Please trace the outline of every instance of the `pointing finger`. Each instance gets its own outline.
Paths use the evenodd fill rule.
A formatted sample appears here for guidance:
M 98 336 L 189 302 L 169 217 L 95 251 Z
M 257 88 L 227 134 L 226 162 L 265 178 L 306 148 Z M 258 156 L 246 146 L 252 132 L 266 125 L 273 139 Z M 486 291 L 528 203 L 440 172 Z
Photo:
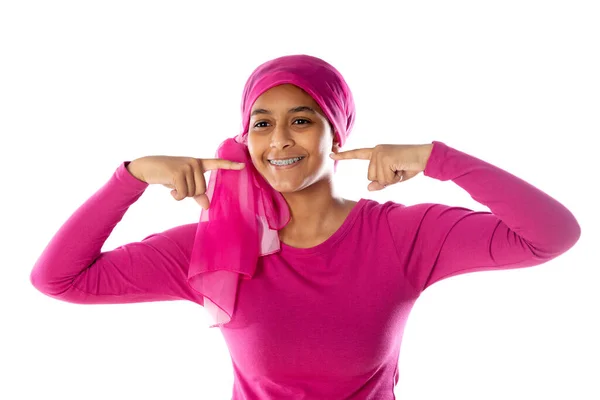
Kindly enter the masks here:
M 330 157 L 335 160 L 352 159 L 370 160 L 374 148 L 361 148 L 357 149 L 351 150 L 335 153 L 330 154 Z
M 240 163 L 233 161 L 221 159 L 199 159 L 199 161 L 203 170 L 204 171 L 220 169 L 239 170 L 243 169 L 246 165 L 244 163 Z

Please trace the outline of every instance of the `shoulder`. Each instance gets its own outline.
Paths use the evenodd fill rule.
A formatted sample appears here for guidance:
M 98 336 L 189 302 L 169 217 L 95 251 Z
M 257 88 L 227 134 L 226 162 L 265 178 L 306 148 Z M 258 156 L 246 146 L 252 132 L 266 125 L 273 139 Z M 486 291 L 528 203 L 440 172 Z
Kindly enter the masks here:
M 419 204 L 407 206 L 405 204 L 392 201 L 380 202 L 376 200 L 362 198 L 359 202 L 361 206 L 361 212 L 364 216 L 375 217 L 381 217 L 386 216 L 391 213 L 400 214 L 405 214 L 417 212 L 423 208 L 427 208 L 427 204 Z
M 418 229 L 425 221 L 435 224 L 447 219 L 453 219 L 473 210 L 462 207 L 451 206 L 438 203 L 419 203 L 408 205 L 392 201 L 388 201 L 381 203 L 377 201 L 368 199 L 362 199 L 361 218 L 373 221 L 384 221 L 394 227 L 397 227 L 401 225 L 405 227 L 412 226 Z
M 162 238 L 163 241 L 173 244 L 187 256 L 189 257 L 193 248 L 198 225 L 198 223 L 191 223 L 173 227 L 158 233 L 153 234 L 145 238 L 144 240 L 151 238 Z

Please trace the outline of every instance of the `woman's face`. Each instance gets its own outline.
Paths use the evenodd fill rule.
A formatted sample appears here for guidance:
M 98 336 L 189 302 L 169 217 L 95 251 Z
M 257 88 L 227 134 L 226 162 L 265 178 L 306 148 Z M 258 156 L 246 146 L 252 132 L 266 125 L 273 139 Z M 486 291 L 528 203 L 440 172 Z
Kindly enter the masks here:
M 331 179 L 334 161 L 329 157 L 330 152 L 338 150 L 337 143 L 333 144 L 334 135 L 329 122 L 321 109 L 310 95 L 295 85 L 285 84 L 270 89 L 262 94 L 255 102 L 251 110 L 248 134 L 248 148 L 254 166 L 275 190 L 283 193 L 299 191 L 323 179 Z M 272 165 L 271 160 L 278 161 L 279 165 Z

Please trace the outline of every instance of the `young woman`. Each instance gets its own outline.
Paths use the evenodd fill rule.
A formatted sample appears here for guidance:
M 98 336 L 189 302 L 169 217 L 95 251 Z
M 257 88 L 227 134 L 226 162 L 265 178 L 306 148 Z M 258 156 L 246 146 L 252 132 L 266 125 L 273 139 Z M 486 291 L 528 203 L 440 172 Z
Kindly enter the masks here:
M 31 282 L 40 291 L 59 300 L 84 304 L 140 302 L 185 299 L 205 307 L 223 334 L 231 354 L 235 376 L 232 399 L 394 399 L 393 389 L 399 380 L 398 359 L 404 326 L 415 301 L 426 288 L 447 277 L 477 271 L 518 268 L 543 264 L 570 249 L 580 237 L 580 227 L 571 212 L 553 198 L 512 174 L 438 141 L 420 145 L 390 144 L 341 152 L 354 123 L 354 102 L 347 84 L 336 69 L 321 59 L 300 54 L 270 60 L 257 68 L 248 80 L 243 93 L 241 134 L 222 143 L 214 160 L 185 157 L 149 156 L 120 164 L 111 179 L 70 217 L 48 245 L 31 272 Z M 480 212 L 433 202 L 406 206 L 392 201 L 382 204 L 366 198 L 354 203 L 336 193 L 333 176 L 337 162 L 353 158 L 368 160 L 369 190 L 379 190 L 420 174 L 442 181 L 452 180 L 492 212 Z M 199 222 L 176 227 L 104 253 L 100 248 L 129 207 L 141 196 L 150 183 L 166 185 L 176 201 L 193 196 L 203 208 Z M 202 173 L 212 170 L 208 188 Z

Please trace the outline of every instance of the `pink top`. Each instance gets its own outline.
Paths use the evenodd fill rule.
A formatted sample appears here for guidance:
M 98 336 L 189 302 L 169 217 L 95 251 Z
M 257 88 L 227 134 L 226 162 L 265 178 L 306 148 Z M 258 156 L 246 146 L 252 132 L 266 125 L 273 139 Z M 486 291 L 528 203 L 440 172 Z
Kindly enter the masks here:
M 443 181 L 451 180 L 464 189 L 477 201 L 490 209 L 493 213 L 432 203 L 407 206 L 389 201 L 383 204 L 362 198 L 338 230 L 326 241 L 312 248 L 300 249 L 282 244 L 281 252 L 260 258 L 254 279 L 241 280 L 235 316 L 229 324 L 220 328 L 230 352 L 235 375 L 232 399 L 395 399 L 393 390 L 399 379 L 398 362 L 403 330 L 412 307 L 422 291 L 436 282 L 454 275 L 477 271 L 518 268 L 538 265 L 557 257 L 572 247 L 580 237 L 580 226 L 570 211 L 550 196 L 506 171 L 437 141 L 433 148 L 424 175 Z M 31 282 L 42 293 L 60 300 L 80 304 L 124 303 L 186 299 L 202 305 L 202 297 L 186 283 L 190 255 L 197 227 L 196 223 L 179 226 L 103 253 L 103 244 L 129 207 L 141 196 L 148 185 L 129 174 L 125 162 L 119 166 L 110 180 L 75 212 L 54 236 L 32 270 Z

